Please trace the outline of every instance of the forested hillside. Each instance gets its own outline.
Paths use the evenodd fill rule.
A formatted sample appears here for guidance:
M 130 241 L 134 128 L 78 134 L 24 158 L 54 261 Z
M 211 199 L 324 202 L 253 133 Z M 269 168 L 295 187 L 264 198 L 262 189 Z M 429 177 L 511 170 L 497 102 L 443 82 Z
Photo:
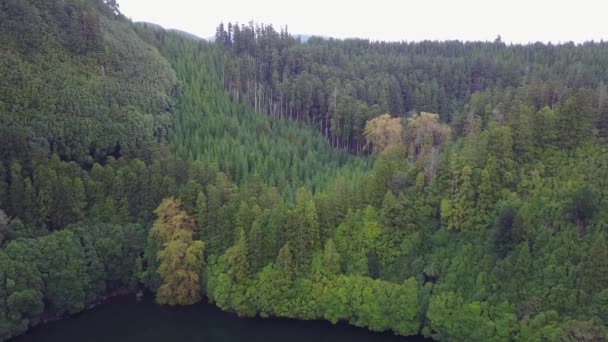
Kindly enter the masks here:
M 159 46 L 162 53 L 168 59 L 182 82 L 182 101 L 178 104 L 177 118 L 170 145 L 173 152 L 177 157 L 187 160 L 200 160 L 209 165 L 215 165 L 238 183 L 249 181 L 252 177 L 278 189 L 282 193 L 293 199 L 296 188 L 305 185 L 313 190 L 322 188 L 339 175 L 352 178 L 351 173 L 367 168 L 368 161 L 364 158 L 355 159 L 345 151 L 332 149 L 329 143 L 309 126 L 296 123 L 290 120 L 274 120 L 251 110 L 249 106 L 233 101 L 223 89 L 218 74 L 223 62 L 221 48 L 202 42 L 194 45 L 193 40 L 176 38 L 177 34 L 157 33 L 158 37 L 153 37 L 145 30 L 142 35 Z M 340 168 L 348 163 L 350 167 Z
M 608 336 L 608 179 L 608 98 L 605 83 L 608 74 L 608 48 L 604 43 L 512 46 L 501 43 L 420 42 L 416 44 L 311 39 L 305 44 L 269 27 L 237 26 L 219 27 L 216 43 L 208 43 L 144 24 L 133 24 L 121 15 L 114 0 L 21 0 L 0 2 L 0 123 L 0 340 L 8 339 L 43 321 L 80 311 L 109 295 L 151 290 L 160 305 L 189 305 L 205 299 L 237 314 L 345 321 L 374 330 L 460 341 L 604 341 Z
M 517 91 L 524 94 L 536 111 L 546 105 L 553 106 L 573 90 L 584 87 L 603 90 L 603 101 L 607 95 L 604 84 L 608 62 L 608 43 L 560 44 L 507 45 L 498 39 L 493 42 L 428 41 L 404 43 L 376 42 L 360 39 L 337 40 L 312 37 L 304 43 L 295 39 L 284 29 L 277 31 L 270 25 L 218 25 L 215 40 L 217 44 L 225 47 L 229 56 L 221 67 L 221 78 L 234 99 L 246 99 L 251 106 L 274 117 L 287 117 L 311 123 L 328 137 L 334 146 L 346 147 L 359 153 L 366 144 L 363 134 L 366 121 L 381 114 L 403 115 L 423 111 L 438 113 L 442 120 L 462 130 L 471 111 L 484 117 L 485 103 L 480 104 L 473 94 L 481 91 L 510 94 Z
M 114 10 L 100 1 L 4 1 L 0 13 L 0 76 L 3 80 L 0 95 L 0 124 L 3 130 L 27 136 L 41 147 L 66 159 L 88 164 L 103 161 L 108 154 L 119 156 L 121 148 L 134 148 L 152 140 L 165 140 L 171 120 L 170 114 L 175 102 L 174 95 L 177 80 L 173 71 L 156 50 L 139 39 L 126 21 L 117 19 Z

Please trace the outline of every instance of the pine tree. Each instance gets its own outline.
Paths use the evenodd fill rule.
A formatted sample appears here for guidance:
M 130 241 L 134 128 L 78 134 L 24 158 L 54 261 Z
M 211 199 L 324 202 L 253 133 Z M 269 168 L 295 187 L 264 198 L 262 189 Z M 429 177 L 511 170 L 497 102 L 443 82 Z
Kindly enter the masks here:
M 591 131 L 595 123 L 597 112 L 592 106 L 593 91 L 586 89 L 580 89 L 572 95 L 565 99 L 560 105 L 557 110 L 558 124 L 558 128 L 560 136 L 560 146 L 568 148 L 573 148 L 583 142 L 588 141 L 591 136 Z
M 294 260 L 299 268 L 306 268 L 310 263 L 314 251 L 320 247 L 319 226 L 317 219 L 316 208 L 314 202 L 310 198 L 306 189 L 302 188 L 298 190 L 297 199 L 297 203 L 296 208 L 290 213 L 290 221 L 288 237 L 290 242 L 292 243 Z
M 207 215 L 207 201 L 204 192 L 200 191 L 197 196 L 196 200 L 196 204 L 194 212 L 195 214 L 195 220 L 197 224 L 198 228 L 199 236 L 202 236 L 202 232 L 204 231 L 206 223 Z
M 535 145 L 543 147 L 557 143 L 559 136 L 557 123 L 558 117 L 554 110 L 546 106 L 538 111 L 534 117 L 533 128 L 533 134 Z
M 574 193 L 571 201 L 569 214 L 572 220 L 576 225 L 580 236 L 583 237 L 586 231 L 586 227 L 588 223 L 594 216 L 598 209 L 598 208 L 595 202 L 595 193 L 588 187 Z
M 283 277 L 287 279 L 293 279 L 296 270 L 295 269 L 294 257 L 291 251 L 290 244 L 286 243 L 280 250 L 277 257 L 275 265 Z
M 265 257 L 268 251 L 268 247 L 265 243 L 264 231 L 263 230 L 261 217 L 258 217 L 253 223 L 250 232 L 247 247 L 248 245 L 248 254 L 250 262 L 251 268 L 253 274 L 257 273 L 265 264 Z
M 458 186 L 454 200 L 451 207 L 451 212 L 449 220 L 449 228 L 461 231 L 471 229 L 471 223 L 475 216 L 473 216 L 475 208 L 474 198 L 475 192 L 472 181 L 472 169 L 468 166 L 464 166 L 458 176 Z
M 529 152 L 532 147 L 533 143 L 532 121 L 533 115 L 533 108 L 524 105 L 520 103 L 516 103 L 512 113 L 509 118 L 512 135 L 513 147 L 514 156 L 520 160 L 527 158 Z
M 234 282 L 240 283 L 249 277 L 250 267 L 250 261 L 248 253 L 247 241 L 245 233 L 243 229 L 239 229 L 237 235 L 236 243 L 231 247 L 227 249 L 225 254 L 228 265 L 227 273 Z
M 495 224 L 496 232 L 495 238 L 496 246 L 498 251 L 503 258 L 510 251 L 514 243 L 518 242 L 515 238 L 513 233 L 514 225 L 517 209 L 512 205 L 508 205 L 501 209 L 499 215 L 496 220 Z
M 403 209 L 390 189 L 386 194 L 383 203 L 383 227 L 390 232 L 398 232 L 402 222 L 400 222 L 401 216 Z
M 180 197 L 180 200 L 185 210 L 189 212 L 194 212 L 196 207 L 197 203 L 198 194 L 202 192 L 202 188 L 195 180 L 189 180 L 182 189 Z
M 598 293 L 607 288 L 608 288 L 608 251 L 603 233 L 598 238 L 596 238 L 589 252 L 583 271 L 583 288 L 590 294 Z
M 0 207 L 6 207 L 6 203 L 8 203 L 8 189 L 7 178 L 8 180 L 6 169 L 3 162 L 1 160 L 0 163 Z
M 43 212 L 42 204 L 40 202 L 39 198 L 36 194 L 33 186 L 31 181 L 28 177 L 25 181 L 24 210 L 24 221 L 29 225 L 33 227 L 38 232 L 46 228 L 46 218 Z
M 240 228 L 245 232 L 248 232 L 254 219 L 254 214 L 250 207 L 245 202 L 241 202 L 235 219 L 236 221 L 236 225 L 237 233 Z
M 485 167 L 481 173 L 481 182 L 479 186 L 479 195 L 476 204 L 476 215 L 477 223 L 482 225 L 489 223 L 494 219 L 493 210 L 497 199 L 499 195 L 498 192 L 496 178 L 496 165 L 493 158 L 489 157 Z
M 206 225 L 202 235 L 203 239 L 209 242 L 210 248 L 210 252 L 219 252 L 215 249 L 218 248 L 217 243 L 220 237 L 220 214 L 222 206 L 221 192 L 219 190 L 215 185 L 209 185 L 207 188 L 207 207 Z
M 23 213 L 25 191 L 22 176 L 22 168 L 19 162 L 13 161 L 10 166 L 10 174 L 9 196 L 10 200 L 8 210 L 9 208 L 9 215 L 14 216 L 21 216 Z
M 528 289 L 526 285 L 529 280 L 529 275 L 532 270 L 533 263 L 528 242 L 524 241 L 518 246 L 519 252 L 517 258 L 515 262 L 514 272 L 514 276 L 512 278 L 513 288 L 521 297 L 525 298 L 525 294 Z
M 605 102 L 599 108 L 598 118 L 597 122 L 598 136 L 601 142 L 605 143 L 608 142 L 608 98 L 603 101 Z
M 325 244 L 323 256 L 323 264 L 326 271 L 330 274 L 339 274 L 341 267 L 341 261 L 340 256 L 336 249 L 332 239 L 328 239 Z

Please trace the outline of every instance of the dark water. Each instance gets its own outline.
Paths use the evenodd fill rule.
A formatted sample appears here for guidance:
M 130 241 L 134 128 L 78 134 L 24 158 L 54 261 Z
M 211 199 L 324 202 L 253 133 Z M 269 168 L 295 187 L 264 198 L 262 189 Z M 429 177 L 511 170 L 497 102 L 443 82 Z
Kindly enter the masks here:
M 112 298 L 96 307 L 72 317 L 48 323 L 34 328 L 24 335 L 14 339 L 13 342 L 57 341 L 66 342 L 127 341 L 131 342 L 180 341 L 228 342 L 233 341 L 262 341 L 266 342 L 279 341 L 297 342 L 302 341 L 346 341 L 351 342 L 376 341 L 382 342 L 427 341 L 420 337 L 398 337 L 390 333 L 373 333 L 365 329 L 342 324 L 333 325 L 324 321 L 303 321 L 273 318 L 239 318 L 235 315 L 223 312 L 211 304 L 203 303 L 192 306 L 172 308 L 156 305 L 150 295 L 138 302 L 133 295 Z

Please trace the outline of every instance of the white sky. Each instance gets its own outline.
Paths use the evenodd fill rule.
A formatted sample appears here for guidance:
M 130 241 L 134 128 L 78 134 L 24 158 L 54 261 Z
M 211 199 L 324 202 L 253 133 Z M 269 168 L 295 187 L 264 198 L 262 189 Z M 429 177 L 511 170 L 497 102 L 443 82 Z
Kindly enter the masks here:
M 260 23 L 271 24 L 277 28 L 287 25 L 291 34 L 314 34 L 339 38 L 358 37 L 376 40 L 407 41 L 456 39 L 463 40 L 493 40 L 499 33 L 505 42 L 523 43 L 540 41 L 557 43 L 567 41 L 608 40 L 608 0 L 578 0 L 574 1 L 552 0 L 355 0 L 348 1 L 316 0 L 289 1 L 285 0 L 218 0 L 213 1 L 191 0 L 118 0 L 122 13 L 135 21 L 147 21 L 193 33 L 201 37 L 214 36 L 215 29 L 220 22 L 232 22 L 247 23 L 252 20 Z

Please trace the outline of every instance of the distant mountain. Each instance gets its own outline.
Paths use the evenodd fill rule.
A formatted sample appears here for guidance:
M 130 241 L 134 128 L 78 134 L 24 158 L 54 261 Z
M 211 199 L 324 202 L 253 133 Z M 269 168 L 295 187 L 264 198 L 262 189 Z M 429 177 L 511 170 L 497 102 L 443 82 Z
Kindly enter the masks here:
M 154 23 L 146 22 L 135 22 L 135 24 L 141 25 L 145 27 L 149 28 L 153 30 L 164 31 L 173 32 L 185 38 L 195 40 L 209 40 L 209 38 L 202 38 L 196 35 L 182 30 L 176 29 L 167 29 L 160 25 Z
M 155 23 L 145 22 L 134 22 L 135 24 L 140 25 L 147 28 L 158 31 L 163 31 L 166 29 L 163 27 Z
M 208 39 L 200 37 L 194 34 L 184 31 L 176 29 L 168 29 L 167 31 L 173 32 L 185 38 L 195 40 L 208 40 Z

